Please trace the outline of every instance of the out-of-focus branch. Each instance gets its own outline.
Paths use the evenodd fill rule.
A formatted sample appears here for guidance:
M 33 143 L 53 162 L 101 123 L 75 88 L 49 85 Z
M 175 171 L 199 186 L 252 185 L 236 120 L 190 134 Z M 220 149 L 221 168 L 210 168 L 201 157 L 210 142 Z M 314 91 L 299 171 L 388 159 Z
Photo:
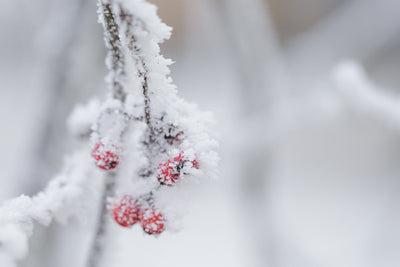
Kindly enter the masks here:
M 341 95 L 344 100 L 350 104 L 352 108 L 380 119 L 397 128 L 400 128 L 400 101 L 399 96 L 390 94 L 374 85 L 368 78 L 361 66 L 353 62 L 344 62 L 335 67 L 332 75 L 336 93 Z
M 285 74 L 285 66 L 274 27 L 269 15 L 269 10 L 267 5 L 263 1 L 257 0 L 217 0 L 215 5 L 221 18 L 227 37 L 230 40 L 228 48 L 231 52 L 232 57 L 236 62 L 235 66 L 242 81 L 241 91 L 243 102 L 244 112 L 251 114 L 264 110 L 272 105 L 283 92 L 287 78 Z
M 332 66 L 339 60 L 346 58 L 353 58 L 362 60 L 377 52 L 381 47 L 397 38 L 400 31 L 400 18 L 399 14 L 400 6 L 400 2 L 395 0 L 367 1 L 363 0 L 355 0 L 351 1 L 347 1 L 329 16 L 307 32 L 295 39 L 288 48 L 288 60 L 290 64 L 294 66 L 294 70 L 302 75 L 306 74 L 313 76 L 329 71 Z
M 47 95 L 43 99 L 45 100 L 43 112 L 43 125 L 39 130 L 38 135 L 38 139 L 33 150 L 31 162 L 29 170 L 29 181 L 34 181 L 26 191 L 34 191 L 38 190 L 37 185 L 41 186 L 42 184 L 37 182 L 44 178 L 49 170 L 45 165 L 49 163 L 54 154 L 54 144 L 55 138 L 59 139 L 62 134 L 59 130 L 60 123 L 63 123 L 63 100 L 68 88 L 68 77 L 71 65 L 71 61 L 74 45 L 78 38 L 80 31 L 80 25 L 87 9 L 86 4 L 87 0 L 72 0 L 67 2 L 63 1 L 56 1 L 52 3 L 51 12 L 43 28 L 42 33 L 38 35 L 40 45 L 45 48 L 39 54 L 46 70 L 43 74 L 47 80 L 45 83 Z M 55 26 L 59 27 L 58 30 Z
M 275 31 L 271 21 L 268 8 L 263 1 L 257 0 L 216 0 L 219 13 L 230 41 L 227 48 L 231 51 L 231 56 L 236 62 L 237 75 L 241 78 L 242 82 L 240 89 L 242 108 L 241 112 L 243 124 L 248 123 L 261 114 L 263 123 L 257 122 L 261 125 L 262 131 L 270 131 L 268 119 L 275 108 L 281 104 L 288 92 L 288 79 L 285 72 L 285 66 Z M 245 129 L 244 138 L 249 149 L 243 149 L 236 153 L 240 154 L 240 163 L 241 181 L 240 185 L 242 209 L 244 217 L 252 216 L 255 220 L 251 236 L 257 257 L 256 262 L 257 266 L 274 266 L 275 252 L 276 246 L 271 225 L 268 196 L 268 190 L 271 180 L 268 173 L 269 157 L 264 138 L 252 138 L 255 132 L 247 132 Z M 265 230 L 261 232 L 257 230 L 261 228 Z

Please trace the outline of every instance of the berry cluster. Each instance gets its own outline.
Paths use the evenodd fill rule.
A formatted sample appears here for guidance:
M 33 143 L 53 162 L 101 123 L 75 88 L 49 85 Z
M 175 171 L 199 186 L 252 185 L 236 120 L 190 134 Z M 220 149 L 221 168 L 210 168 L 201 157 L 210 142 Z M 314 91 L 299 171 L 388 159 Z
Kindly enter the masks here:
M 119 224 L 120 226 L 128 228 L 131 227 L 140 221 L 141 226 L 145 233 L 152 235 L 157 235 L 162 233 L 165 229 L 165 221 L 163 215 L 157 210 L 146 202 L 144 204 L 142 200 L 135 200 L 130 196 L 126 195 L 121 198 L 114 206 L 112 211 L 115 222 Z
M 170 75 L 169 66 L 172 61 L 163 57 L 160 53 L 159 44 L 169 38 L 169 29 L 159 19 L 153 9 L 144 16 L 140 10 L 122 1 L 106 0 L 99 0 L 99 19 L 104 28 L 106 45 L 108 50 L 106 63 L 109 72 L 107 79 L 110 92 L 91 128 L 93 132 L 91 138 L 93 145 L 92 156 L 97 167 L 106 172 L 107 183 L 103 195 L 103 202 L 116 195 L 116 191 L 124 187 L 122 191 L 132 193 L 128 187 L 139 185 L 140 195 L 132 194 L 136 197 L 124 196 L 113 206 L 112 212 L 115 222 L 123 227 L 129 227 L 139 223 L 147 234 L 161 234 L 165 229 L 165 221 L 169 214 L 161 214 L 157 199 L 162 198 L 165 205 L 173 203 L 175 198 L 167 198 L 168 194 L 178 192 L 170 187 L 184 187 L 183 182 L 190 176 L 201 174 L 197 170 L 206 166 L 210 160 L 216 160 L 215 153 L 207 153 L 207 149 L 215 146 L 214 141 L 208 136 L 207 123 L 194 105 L 187 104 L 178 96 Z M 138 7 L 147 5 L 147 1 L 139 1 Z M 150 22 L 153 27 L 147 27 Z M 126 183 L 119 183 L 129 179 Z M 172 221 L 167 222 L 172 225 Z
M 154 195 L 161 186 L 173 186 L 186 176 L 192 174 L 194 169 L 200 169 L 199 161 L 190 153 L 186 153 L 182 151 L 164 162 L 154 164 L 150 164 L 144 168 L 146 175 L 138 175 L 144 178 L 157 179 L 159 185 L 151 191 L 151 193 L 145 194 L 136 199 L 128 195 L 121 197 L 112 209 L 112 214 L 115 222 L 121 226 L 129 228 L 138 223 L 148 235 L 154 235 L 161 234 L 165 229 L 165 219 L 162 213 L 155 208 L 154 203 Z M 162 124 L 157 130 L 152 142 L 143 142 L 143 144 L 151 150 L 150 146 L 155 146 L 156 155 L 166 154 L 171 149 L 179 148 L 185 137 L 184 132 L 174 125 L 167 124 L 163 124 L 163 119 L 158 120 Z M 112 171 L 116 169 L 120 163 L 120 151 L 119 146 L 111 144 L 106 145 L 100 140 L 111 140 L 110 136 L 98 133 L 98 140 L 95 144 L 92 151 L 92 156 L 96 164 L 101 170 L 108 171 Z M 113 133 L 117 132 L 116 137 L 121 139 L 125 128 L 121 127 L 115 131 L 108 131 Z M 161 141 L 163 138 L 165 142 Z

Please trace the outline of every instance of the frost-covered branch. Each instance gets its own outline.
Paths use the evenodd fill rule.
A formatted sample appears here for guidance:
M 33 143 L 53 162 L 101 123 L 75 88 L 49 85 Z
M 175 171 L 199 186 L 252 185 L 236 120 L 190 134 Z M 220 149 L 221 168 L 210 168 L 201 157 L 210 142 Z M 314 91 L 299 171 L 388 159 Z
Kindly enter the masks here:
M 112 1 L 103 0 L 98 0 L 98 7 L 99 21 L 103 24 L 105 44 L 108 50 L 106 60 L 106 64 L 108 71 L 107 81 L 109 86 L 110 94 L 110 102 L 114 102 L 118 105 L 124 103 L 126 98 L 126 92 L 124 87 L 126 78 L 125 60 L 121 42 L 119 36 L 119 26 L 116 21 L 115 15 L 112 9 Z M 98 266 L 102 256 L 105 242 L 104 240 L 107 233 L 107 199 L 114 196 L 116 183 L 115 178 L 115 173 L 107 173 L 107 178 L 103 187 L 100 209 L 97 222 L 96 231 L 94 235 L 92 247 L 89 253 L 87 267 L 94 267 Z M 98 133 L 102 117 L 106 113 L 110 113 L 114 109 L 106 107 L 95 123 L 94 129 L 96 134 Z M 122 138 L 123 132 L 126 126 L 123 120 L 121 128 L 119 126 L 118 138 Z M 119 109 L 113 111 L 119 111 Z
M 270 14 L 268 5 L 265 1 L 257 0 L 218 0 L 211 1 L 218 12 L 220 21 L 223 22 L 224 31 L 229 41 L 227 49 L 230 50 L 231 57 L 235 64 L 235 67 L 242 82 L 240 95 L 242 95 L 243 111 L 246 115 L 268 110 L 285 93 L 287 77 L 286 73 L 284 60 L 277 35 Z M 240 20 L 238 15 L 240 12 Z
M 141 0 L 129 1 L 100 1 L 99 16 L 105 29 L 106 43 L 111 55 L 107 61 L 110 70 L 109 81 L 118 81 L 126 95 L 125 101 L 119 103 L 109 98 L 103 105 L 104 114 L 94 127 L 94 133 L 92 137 L 95 155 L 99 161 L 98 167 L 108 170 L 116 170 L 116 178 L 119 182 L 127 180 L 131 183 L 137 179 L 143 183 L 147 183 L 147 188 L 138 196 L 144 206 L 150 205 L 154 209 L 156 195 L 162 191 L 162 184 L 174 185 L 180 177 L 196 173 L 204 149 L 196 149 L 199 153 L 194 152 L 196 145 L 211 147 L 215 146 L 215 142 L 209 138 L 204 123 L 200 117 L 196 118 L 196 114 L 201 115 L 194 106 L 186 104 L 182 99 L 178 98 L 176 88 L 171 82 L 169 66 L 173 62 L 160 54 L 159 44 L 170 37 L 171 28 L 162 23 L 157 15 L 155 6 Z M 132 156 L 146 159 L 126 168 L 132 169 L 122 171 L 123 157 L 128 158 Z M 135 145 L 137 149 L 128 149 L 127 146 L 132 145 L 128 136 L 132 134 L 136 136 Z M 115 121 L 111 128 L 103 127 L 107 120 Z M 133 185 L 128 186 L 125 182 L 122 191 L 133 190 Z M 215 161 L 215 157 L 204 159 L 204 168 L 210 160 Z M 192 140 L 197 135 L 201 135 L 204 140 Z M 126 74 L 123 79 L 117 78 L 120 73 Z M 205 149 L 204 155 L 215 154 Z M 103 158 L 107 153 L 113 160 Z M 123 70 L 115 71 L 114 65 Z M 117 40 L 116 29 L 119 31 Z M 196 124 L 189 125 L 189 121 Z M 120 59 L 124 60 L 122 66 Z M 161 167 L 165 165 L 166 171 Z
M 179 189 L 189 177 L 199 177 L 208 170 L 210 176 L 217 160 L 216 154 L 212 151 L 216 143 L 209 136 L 204 115 L 193 106 L 187 104 L 177 96 L 177 90 L 170 77 L 169 65 L 173 62 L 161 56 L 159 44 L 170 37 L 171 28 L 164 24 L 157 15 L 155 6 L 141 0 L 132 1 L 113 0 L 109 1 L 99 1 L 99 16 L 105 30 L 106 44 L 109 50 L 107 63 L 109 70 L 108 80 L 114 93 L 112 97 L 104 102 L 101 115 L 92 130 L 93 155 L 99 168 L 112 173 L 117 195 L 106 193 L 103 200 L 114 196 L 111 205 L 115 222 L 124 227 L 130 227 L 139 222 L 145 233 L 152 235 L 157 235 L 168 229 L 172 229 L 178 213 L 173 209 L 175 205 L 171 200 L 177 201 Z M 98 266 L 100 255 L 99 251 L 104 250 L 103 238 L 106 234 L 104 214 L 107 211 L 103 209 L 88 266 Z M 123 98 L 114 97 L 116 88 L 125 94 Z M 174 185 L 175 190 L 167 190 Z
M 126 94 L 124 90 L 124 85 L 123 85 L 126 73 L 125 72 L 125 62 L 124 55 L 121 44 L 119 36 L 119 27 L 115 19 L 115 16 L 112 10 L 111 1 L 99 1 L 99 4 L 98 4 L 100 20 L 102 22 L 104 30 L 104 37 L 106 45 L 108 49 L 108 53 L 106 61 L 107 67 L 109 70 L 108 82 L 114 99 L 117 99 L 121 101 L 125 101 Z
M 129 228 L 138 223 L 146 234 L 158 235 L 167 230 L 174 230 L 179 220 L 181 202 L 188 185 L 205 176 L 215 177 L 218 157 L 215 151 L 217 144 L 211 137 L 209 127 L 211 120 L 210 114 L 199 111 L 195 105 L 189 104 L 177 96 L 177 90 L 171 79 L 169 65 L 173 62 L 161 56 L 159 44 L 170 37 L 171 28 L 164 24 L 157 15 L 155 6 L 143 0 L 99 0 L 98 5 L 99 20 L 104 29 L 105 44 L 108 50 L 106 64 L 108 70 L 107 81 L 110 91 L 104 102 L 92 101 L 85 108 L 79 107 L 68 122 L 76 136 L 86 137 L 91 132 L 92 154 L 92 162 L 77 157 L 61 176 L 65 177 L 60 183 L 58 178 L 48 186 L 52 189 L 48 194 L 48 189 L 31 199 L 22 197 L 5 205 L 0 216 L 0 223 L 12 228 L 20 229 L 25 242 L 31 231 L 33 219 L 46 224 L 55 216 L 55 212 L 62 207 L 63 215 L 67 214 L 66 210 L 67 200 L 78 205 L 85 202 L 75 202 L 76 198 L 71 196 L 74 188 L 78 193 L 84 190 L 86 181 L 98 181 L 102 186 L 100 209 L 94 235 L 93 242 L 87 262 L 89 267 L 98 267 L 102 259 L 102 254 L 106 251 L 107 227 L 110 214 L 115 222 L 123 227 Z M 9 246 L 0 246 L 8 249 L 4 253 L 6 259 L 20 259 L 26 250 L 14 252 L 12 244 L 19 235 L 14 234 Z M 94 173 L 90 179 L 86 179 L 88 171 L 93 163 L 106 174 Z M 23 204 L 34 207 L 40 216 L 33 212 L 19 214 L 19 208 L 24 208 Z M 34 204 L 41 201 L 46 205 L 37 209 Z M 47 203 L 56 203 L 48 208 Z M 88 152 L 84 148 L 82 153 Z
M 87 195 L 93 181 L 86 179 L 94 174 L 94 169 L 92 166 L 90 157 L 87 154 L 87 149 L 83 149 L 75 153 L 68 158 L 62 172 L 53 179 L 43 191 L 32 197 L 23 195 L 15 199 L 6 202 L 0 208 L 0 265 L 3 267 L 15 266 L 15 261 L 23 259 L 28 254 L 28 240 L 33 232 L 34 223 L 39 223 L 47 227 L 54 218 L 63 220 L 76 213 L 79 208 L 78 202 Z
M 213 167 L 217 159 L 212 149 L 216 144 L 208 135 L 204 122 L 198 115 L 203 116 L 195 108 L 177 97 L 176 87 L 171 82 L 169 66 L 173 62 L 161 56 L 159 44 L 170 37 L 171 28 L 162 23 L 156 13 L 156 7 L 144 1 L 99 0 L 99 18 L 105 30 L 106 45 L 109 50 L 107 64 L 109 71 L 108 80 L 113 94 L 104 102 L 100 116 L 93 126 L 92 142 L 93 146 L 93 156 L 98 167 L 112 174 L 103 197 L 104 206 L 108 198 L 113 197 L 112 209 L 115 222 L 124 227 L 130 227 L 139 222 L 145 233 L 155 236 L 172 227 L 176 212 L 167 212 L 174 207 L 167 207 L 172 197 L 166 198 L 168 187 L 177 187 L 189 177 L 199 176 L 201 169 L 206 170 L 208 166 Z M 107 211 L 103 206 L 101 211 L 93 246 L 87 266 L 98 267 L 105 244 L 104 239 L 107 234 L 105 216 Z M 115 196 L 113 190 L 117 188 L 117 195 Z M 162 198 L 170 200 L 162 203 Z M 177 194 L 175 190 L 170 192 Z

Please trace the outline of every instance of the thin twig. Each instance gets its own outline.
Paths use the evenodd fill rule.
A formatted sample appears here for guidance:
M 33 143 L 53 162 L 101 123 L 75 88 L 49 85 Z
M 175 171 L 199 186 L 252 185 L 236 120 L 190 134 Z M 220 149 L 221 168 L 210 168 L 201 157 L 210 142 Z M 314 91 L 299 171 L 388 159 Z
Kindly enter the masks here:
M 109 48 L 108 60 L 107 64 L 110 72 L 112 76 L 111 79 L 110 84 L 113 95 L 114 98 L 124 102 L 126 97 L 126 92 L 124 91 L 123 80 L 125 74 L 125 66 L 124 56 L 121 47 L 121 42 L 119 36 L 119 28 L 112 10 L 111 3 L 101 3 L 102 7 L 102 14 L 104 17 L 105 26 L 104 24 L 104 31 L 106 43 L 107 48 Z
M 141 54 L 142 52 L 140 48 L 137 44 L 137 39 L 131 30 L 134 28 L 134 17 L 130 14 L 120 5 L 120 18 L 123 23 L 126 23 L 126 30 L 125 34 L 128 41 L 127 46 L 132 56 L 135 60 L 136 65 L 138 72 L 138 76 L 141 80 L 142 90 L 144 98 L 144 118 L 150 132 L 150 141 L 153 142 L 155 141 L 155 136 L 154 128 L 151 121 L 151 108 L 150 103 L 151 103 L 149 95 L 148 76 L 149 72 L 144 59 Z M 136 20 L 137 26 L 141 26 L 143 22 Z
M 148 82 L 149 76 L 149 70 L 146 64 L 145 59 L 142 54 L 143 52 L 138 44 L 138 40 L 133 31 L 136 28 L 143 28 L 143 22 L 136 18 L 120 5 L 119 6 L 119 18 L 122 24 L 126 24 L 125 36 L 127 43 L 127 47 L 131 55 L 135 62 L 138 77 L 141 81 L 141 84 L 144 101 L 144 114 L 143 118 L 148 128 L 148 139 L 145 141 L 146 153 L 149 160 L 149 166 L 145 167 L 145 171 L 140 171 L 140 176 L 144 178 L 150 178 L 154 173 L 155 167 L 151 158 L 160 151 L 157 145 L 157 133 L 152 122 L 151 101 Z

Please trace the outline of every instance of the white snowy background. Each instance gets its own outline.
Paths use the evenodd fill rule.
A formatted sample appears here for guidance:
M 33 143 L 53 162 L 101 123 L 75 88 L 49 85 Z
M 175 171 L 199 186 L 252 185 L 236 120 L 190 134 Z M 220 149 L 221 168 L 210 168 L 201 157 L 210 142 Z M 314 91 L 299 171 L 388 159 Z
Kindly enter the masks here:
M 167 233 L 157 238 L 148 237 L 137 231 L 127 231 L 114 226 L 103 266 L 206 267 L 230 266 L 313 267 L 348 266 L 361 267 L 376 266 L 400 266 L 400 66 L 400 2 L 396 0 L 167 0 L 157 0 L 161 17 L 175 29 L 172 40 L 163 46 L 166 56 L 175 59 L 172 75 L 182 96 L 215 113 L 219 135 L 221 163 L 220 180 L 200 184 L 186 217 L 183 230 L 177 233 Z M 0 2 L 0 162 L 0 202 L 24 193 L 31 195 L 41 190 L 60 167 L 65 154 L 72 151 L 75 144 L 67 132 L 66 120 L 74 105 L 104 91 L 105 57 L 101 26 L 97 22 L 95 0 L 15 0 Z M 30 243 L 30 254 L 19 266 L 34 267 L 83 267 L 92 230 L 92 213 L 82 214 L 82 220 L 36 228 Z

